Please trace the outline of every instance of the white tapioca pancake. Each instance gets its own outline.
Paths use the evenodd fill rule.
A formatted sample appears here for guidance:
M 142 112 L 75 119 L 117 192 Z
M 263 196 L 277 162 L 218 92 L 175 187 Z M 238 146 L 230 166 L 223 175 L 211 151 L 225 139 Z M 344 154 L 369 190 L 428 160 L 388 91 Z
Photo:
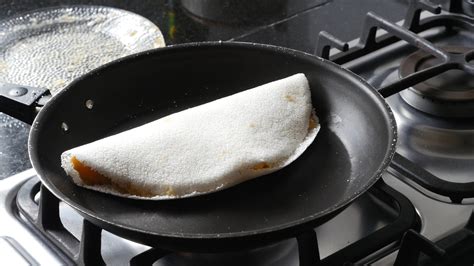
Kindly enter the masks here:
M 256 177 L 271 173 L 285 167 L 301 155 L 314 139 L 320 127 L 311 102 L 311 93 L 305 74 L 297 74 L 292 76 L 251 89 L 164 117 L 139 127 L 65 151 L 61 156 L 62 167 L 77 185 L 100 191 L 125 197 L 150 199 L 154 200 L 187 197 L 218 191 Z

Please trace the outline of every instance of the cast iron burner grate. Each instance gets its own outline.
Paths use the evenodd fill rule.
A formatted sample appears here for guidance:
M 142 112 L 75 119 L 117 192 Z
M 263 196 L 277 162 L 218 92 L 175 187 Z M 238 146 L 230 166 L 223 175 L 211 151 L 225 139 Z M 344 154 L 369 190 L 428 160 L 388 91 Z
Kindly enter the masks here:
M 457 231 L 434 243 L 424 237 L 417 232 L 410 230 L 406 232 L 403 238 L 401 246 L 396 260 L 394 265 L 447 265 L 470 266 L 474 260 L 474 254 L 472 251 L 474 248 L 474 213 L 471 213 L 469 220 L 465 227 Z
M 403 91 L 445 72 L 454 69 L 461 70 L 470 75 L 474 75 L 474 48 L 460 50 L 458 49 L 441 49 L 426 39 L 416 34 L 435 27 L 458 27 L 474 31 L 474 20 L 462 14 L 465 8 L 462 1 L 452 0 L 449 4 L 449 13 L 441 14 L 441 6 L 422 1 L 412 0 L 402 27 L 371 12 L 367 13 L 364 27 L 358 44 L 349 49 L 349 45 L 327 32 L 320 32 L 316 46 L 315 54 L 340 64 L 344 64 L 402 40 L 423 51 L 419 53 L 431 55 L 439 60 L 437 64 L 407 75 L 397 81 L 383 87 L 378 90 L 384 98 Z M 474 198 L 474 182 L 462 183 L 446 181 L 432 174 L 403 156 L 397 153 L 392 162 L 391 167 L 427 190 L 449 198 L 454 203 L 461 203 L 464 198 Z M 420 20 L 420 13 L 425 10 L 437 15 Z M 330 48 L 336 48 L 342 52 L 330 57 Z M 389 33 L 378 37 L 376 34 L 379 28 Z M 473 5 L 474 3 L 464 3 Z
M 59 206 L 60 200 L 44 187 L 37 178 L 32 178 L 21 187 L 17 195 L 17 203 L 20 213 L 44 236 L 55 246 L 63 252 L 72 262 L 82 265 L 96 265 L 105 264 L 101 254 L 101 228 L 84 219 L 81 240 L 77 240 L 62 224 L 59 214 Z M 380 179 L 368 193 L 380 200 L 396 212 L 398 216 L 393 222 L 327 257 L 321 260 L 319 256 L 317 236 L 314 230 L 309 230 L 294 236 L 297 240 L 300 266 L 319 265 L 342 265 L 346 263 L 354 263 L 394 243 L 399 243 L 404 233 L 410 229 L 415 231 L 420 229 L 420 222 L 414 207 L 407 198 L 384 183 Z M 137 255 L 130 260 L 130 265 L 150 265 L 174 251 L 164 250 L 159 247 L 154 247 Z M 39 205 L 35 201 L 35 195 L 40 192 Z

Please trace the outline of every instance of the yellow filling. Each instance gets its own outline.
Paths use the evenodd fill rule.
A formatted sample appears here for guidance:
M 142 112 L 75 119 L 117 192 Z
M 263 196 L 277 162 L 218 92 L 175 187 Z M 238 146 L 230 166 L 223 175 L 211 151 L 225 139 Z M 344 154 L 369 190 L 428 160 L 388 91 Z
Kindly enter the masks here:
M 72 164 L 74 169 L 78 172 L 80 177 L 85 184 L 88 185 L 99 185 L 110 184 L 111 182 L 108 178 L 102 175 L 96 171 L 80 162 L 75 156 L 72 156 L 71 161 Z
M 289 102 L 295 102 L 295 100 L 294 96 L 287 94 L 289 95 L 285 95 L 286 100 Z
M 258 170 L 267 169 L 271 167 L 270 164 L 269 164 L 266 162 L 261 162 L 257 164 L 252 167 L 251 169 L 256 170 Z
M 309 119 L 308 130 L 314 129 L 316 126 L 316 122 L 312 115 L 311 115 Z
M 114 183 L 111 179 L 99 173 L 93 169 L 79 161 L 75 156 L 72 156 L 71 161 L 74 169 L 78 172 L 81 179 L 85 184 L 90 186 L 99 185 L 110 185 L 114 189 L 120 193 L 134 195 L 144 197 L 151 197 L 156 195 L 149 190 L 133 185 L 129 183 L 125 184 Z

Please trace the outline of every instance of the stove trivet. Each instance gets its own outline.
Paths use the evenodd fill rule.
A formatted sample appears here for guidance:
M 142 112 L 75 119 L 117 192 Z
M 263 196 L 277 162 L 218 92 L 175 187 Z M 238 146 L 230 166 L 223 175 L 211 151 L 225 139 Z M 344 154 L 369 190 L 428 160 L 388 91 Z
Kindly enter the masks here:
M 464 183 L 451 182 L 441 179 L 427 171 L 421 167 L 402 156 L 398 153 L 396 153 L 392 161 L 391 167 L 409 179 L 429 190 L 440 195 L 446 196 L 450 198 L 451 202 L 456 203 L 461 203 L 464 198 L 474 198 L 474 182 Z
M 316 43 L 315 54 L 340 64 L 344 64 L 402 40 L 414 47 L 420 49 L 420 54 L 426 54 L 438 59 L 440 63 L 403 76 L 398 80 L 379 89 L 379 93 L 385 98 L 400 92 L 406 96 L 407 89 L 445 72 L 449 70 L 461 70 L 470 75 L 474 75 L 474 48 L 452 48 L 442 49 L 416 34 L 436 27 L 457 28 L 474 31 L 474 20 L 462 14 L 467 7 L 464 2 L 453 0 L 449 2 L 449 14 L 441 14 L 441 6 L 422 1 L 412 0 L 402 26 L 393 23 L 371 12 L 368 12 L 359 43 L 349 49 L 348 44 L 327 32 L 321 32 Z M 398 153 L 394 158 L 391 166 L 406 175 L 406 177 L 426 189 L 437 194 L 449 197 L 453 203 L 461 203 L 464 198 L 474 198 L 474 182 L 462 183 L 446 181 L 430 173 L 417 164 Z M 448 107 L 443 107 L 448 116 L 473 116 L 474 104 L 469 100 L 453 110 Z M 427 11 L 439 15 L 420 19 L 422 11 Z M 330 52 L 332 48 L 340 49 L 340 53 L 330 56 Z M 388 33 L 377 37 L 378 28 Z M 472 2 L 470 8 L 474 7 Z
M 467 224 L 461 229 L 434 243 L 417 232 L 410 230 L 406 232 L 403 238 L 401 246 L 395 262 L 395 266 L 410 265 L 467 265 L 465 266 L 471 265 L 474 260 L 474 254 L 471 252 L 474 247 L 474 213 L 472 213 Z
M 316 44 L 315 54 L 324 58 L 329 59 L 329 53 L 331 48 L 336 48 L 343 51 L 330 59 L 336 63 L 343 64 L 382 48 L 401 40 L 405 41 L 411 45 L 424 51 L 441 60 L 442 63 L 419 71 L 411 74 L 391 84 L 379 89 L 379 91 L 384 97 L 388 97 L 419 83 L 452 69 L 460 69 L 471 75 L 474 75 L 474 66 L 471 62 L 474 58 L 474 48 L 464 53 L 450 52 L 440 49 L 426 39 L 416 34 L 439 25 L 444 27 L 456 26 L 474 30 L 474 25 L 467 20 L 457 18 L 455 14 L 451 15 L 443 15 L 427 18 L 422 21 L 420 19 L 421 11 L 425 10 L 435 14 L 441 14 L 441 6 L 414 0 L 412 0 L 406 16 L 404 25 L 400 26 L 383 18 L 372 12 L 368 12 L 359 43 L 355 47 L 348 49 L 348 44 L 326 32 L 319 33 L 318 40 Z M 452 0 L 451 5 L 450 12 L 462 12 L 457 5 L 455 0 Z M 390 33 L 377 37 L 376 33 L 379 28 Z
M 21 187 L 17 196 L 17 203 L 20 213 L 33 225 L 36 230 L 47 238 L 53 245 L 64 253 L 72 262 L 82 265 L 90 263 L 97 264 L 105 264 L 101 254 L 101 228 L 84 219 L 81 240 L 79 241 L 68 231 L 63 227 L 59 214 L 59 200 L 41 184 L 37 178 L 32 178 Z M 391 244 L 400 242 L 404 232 L 410 229 L 419 230 L 421 224 L 414 207 L 407 198 L 384 183 L 380 179 L 368 193 L 385 203 L 390 208 L 398 214 L 397 218 L 391 223 L 329 256 L 321 260 L 319 256 L 317 236 L 313 229 L 294 236 L 297 240 L 299 253 L 300 266 L 320 264 L 321 265 L 341 265 L 347 262 L 356 262 L 378 251 L 382 250 Z M 130 262 L 131 265 L 150 265 L 173 251 L 164 250 L 158 247 L 154 247 L 133 257 Z M 40 192 L 39 205 L 35 201 L 35 195 Z M 388 253 L 392 251 L 395 246 L 390 250 L 383 250 Z

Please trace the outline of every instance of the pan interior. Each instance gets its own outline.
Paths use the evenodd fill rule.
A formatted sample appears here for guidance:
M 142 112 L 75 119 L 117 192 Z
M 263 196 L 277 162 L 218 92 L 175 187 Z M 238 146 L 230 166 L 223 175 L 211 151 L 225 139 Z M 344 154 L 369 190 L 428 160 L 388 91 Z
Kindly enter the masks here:
M 315 221 L 349 202 L 375 182 L 380 169 L 390 155 L 394 127 L 383 101 L 364 83 L 345 70 L 304 54 L 271 48 L 239 44 L 227 44 L 166 48 L 133 57 L 98 70 L 82 78 L 60 93 L 41 111 L 32 130 L 30 154 L 34 165 L 44 183 L 52 192 L 87 216 L 109 225 L 160 236 L 213 239 L 224 236 L 240 236 L 262 232 L 278 231 L 293 226 Z M 60 154 L 65 150 L 150 121 L 166 115 L 300 72 L 305 73 L 310 82 L 313 104 L 321 122 L 321 130 L 313 144 L 292 164 L 276 173 L 258 178 L 219 192 L 197 197 L 178 200 L 150 201 L 126 199 L 76 187 L 60 166 Z

